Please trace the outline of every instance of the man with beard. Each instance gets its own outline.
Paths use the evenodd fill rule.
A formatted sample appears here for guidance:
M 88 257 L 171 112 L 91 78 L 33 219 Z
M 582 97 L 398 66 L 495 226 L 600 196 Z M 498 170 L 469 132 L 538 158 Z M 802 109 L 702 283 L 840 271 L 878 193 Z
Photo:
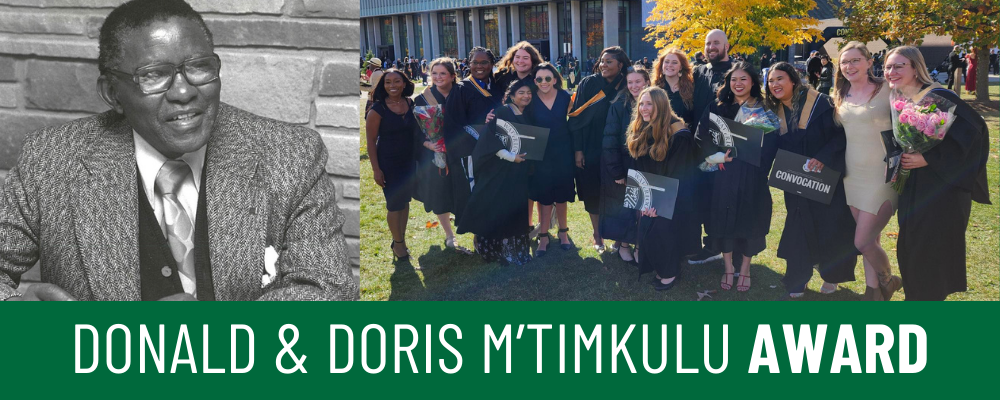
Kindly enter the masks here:
M 711 104 L 717 101 L 716 94 L 725 74 L 732 66 L 728 53 L 730 47 L 726 34 L 721 30 L 716 29 L 708 32 L 705 41 L 704 53 L 707 63 L 695 68 L 693 74 L 694 85 L 693 102 L 693 113 L 695 120 L 691 130 L 698 132 L 697 128 L 698 122 Z M 703 201 L 699 201 L 701 217 L 703 223 L 708 220 L 708 207 L 711 196 L 711 181 L 704 173 L 697 185 L 697 195 Z M 687 261 L 691 264 L 702 264 L 717 260 L 722 258 L 722 254 L 715 250 L 705 247 L 697 254 L 693 256 Z

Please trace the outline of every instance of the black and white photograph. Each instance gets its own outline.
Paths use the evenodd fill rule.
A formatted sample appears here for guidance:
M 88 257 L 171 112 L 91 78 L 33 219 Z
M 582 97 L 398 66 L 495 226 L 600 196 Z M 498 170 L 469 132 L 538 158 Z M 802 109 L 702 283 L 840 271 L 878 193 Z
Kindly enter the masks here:
M 353 57 L 357 50 L 357 3 L 346 0 L 300 1 L 114 0 L 0 0 L 0 145 L 0 300 L 86 300 L 109 301 L 156 300 L 358 300 L 360 255 L 357 119 L 344 117 L 358 112 L 356 87 L 345 84 L 357 72 Z

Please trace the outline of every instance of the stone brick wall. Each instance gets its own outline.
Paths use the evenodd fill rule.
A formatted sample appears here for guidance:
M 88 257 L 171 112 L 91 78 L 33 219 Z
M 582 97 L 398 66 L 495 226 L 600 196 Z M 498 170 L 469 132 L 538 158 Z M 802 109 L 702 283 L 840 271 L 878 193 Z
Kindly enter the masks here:
M 336 183 L 339 204 L 347 216 L 345 228 L 356 278 L 359 265 L 360 216 L 357 57 L 359 49 L 359 2 L 355 0 L 187 0 L 204 18 L 215 39 L 216 50 L 222 61 L 222 101 L 261 115 L 309 127 L 320 132 L 330 152 L 327 171 Z M 108 110 L 96 92 L 98 44 L 98 33 L 105 16 L 124 0 L 0 0 L 0 183 L 15 163 L 26 134 L 45 126 L 64 122 Z

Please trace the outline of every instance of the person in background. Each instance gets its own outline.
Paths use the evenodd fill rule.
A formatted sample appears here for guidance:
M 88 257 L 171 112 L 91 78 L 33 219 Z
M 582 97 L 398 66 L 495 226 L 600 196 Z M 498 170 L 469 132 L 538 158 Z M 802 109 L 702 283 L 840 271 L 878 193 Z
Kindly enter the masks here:
M 413 187 L 412 186 L 415 170 L 413 151 L 414 134 L 419 130 L 413 111 L 413 103 L 409 97 L 413 95 L 414 86 L 404 72 L 394 68 L 387 70 L 379 84 L 373 92 L 374 103 L 366 119 L 366 131 L 369 160 L 371 164 L 375 183 L 382 188 L 386 201 L 387 215 L 386 219 L 392 236 L 391 250 L 395 259 L 408 260 L 409 254 L 405 241 L 405 233 Z
M 667 92 L 671 103 L 671 107 L 674 113 L 682 118 L 686 124 L 690 127 L 696 123 L 693 111 L 694 84 L 691 67 L 685 54 L 676 48 L 667 48 L 656 60 L 652 74 L 653 83 Z
M 960 54 L 960 46 L 955 45 L 949 54 L 948 59 L 949 66 L 948 73 L 948 89 L 953 89 L 954 85 L 960 84 L 958 77 L 960 75 L 955 73 L 963 68 L 963 61 Z
M 840 66 L 836 74 L 836 89 L 834 99 L 838 119 L 844 127 L 847 143 L 845 158 L 844 185 L 846 200 L 857 225 L 854 237 L 855 247 L 862 253 L 866 285 L 864 300 L 873 301 L 889 300 L 902 286 L 900 278 L 891 274 L 890 260 L 880 244 L 883 230 L 894 214 L 898 203 L 897 193 L 885 179 L 885 163 L 886 151 L 880 132 L 892 130 L 889 91 L 884 79 L 874 76 L 872 56 L 863 42 L 849 42 L 839 54 Z M 823 285 L 821 293 L 833 293 L 837 286 Z
M 366 116 L 372 105 L 374 89 L 380 81 L 383 74 L 382 62 L 378 57 L 374 57 L 369 60 L 368 84 L 371 86 L 368 93 L 365 109 L 365 114 Z
M 707 64 L 706 63 L 704 55 L 705 54 L 700 51 L 699 51 L 694 54 L 694 60 L 693 65 L 696 67 L 703 65 Z
M 822 67 L 820 73 L 818 91 L 828 96 L 830 95 L 830 91 L 833 85 L 833 81 L 834 67 L 829 56 L 825 55 L 819 56 Z
M 573 138 L 570 134 L 567 118 L 571 104 L 571 95 L 562 88 L 562 78 L 551 64 L 545 63 L 539 65 L 534 74 L 537 90 L 534 97 L 528 106 L 531 117 L 531 125 L 549 129 L 549 136 L 542 161 L 536 162 L 534 174 L 529 176 L 529 198 L 542 206 L 539 216 L 540 232 L 537 236 L 538 246 L 535 253 L 535 257 L 542 257 L 547 252 L 550 239 L 551 216 L 554 208 L 559 229 L 558 234 L 563 251 L 572 248 L 568 235 L 567 203 L 574 200 Z
M 766 236 L 769 232 L 772 212 L 772 201 L 768 185 L 768 174 L 776 154 L 779 131 L 764 134 L 758 167 L 737 157 L 730 157 L 731 150 L 717 152 L 719 144 L 708 131 L 710 114 L 742 122 L 747 113 L 763 113 L 765 107 L 761 89 L 762 83 L 753 66 L 745 62 L 737 62 L 725 75 L 717 96 L 718 100 L 702 117 L 698 142 L 708 163 L 720 166 L 717 170 L 709 173 L 713 186 L 710 202 L 711 212 L 705 230 L 708 237 L 708 247 L 723 254 L 724 270 L 720 285 L 723 290 L 729 290 L 734 286 L 735 262 L 740 262 L 739 279 L 736 286 L 738 291 L 745 292 L 751 288 L 750 266 L 752 258 L 766 248 Z
M 673 114 L 667 94 L 663 89 L 652 86 L 643 90 L 638 97 L 637 107 L 628 131 L 627 145 L 637 171 L 669 177 L 680 181 L 672 218 L 661 218 L 654 207 L 642 210 L 637 233 L 637 256 L 640 274 L 656 270 L 656 279 L 652 282 L 656 291 L 670 290 L 675 286 L 681 274 L 681 260 L 689 251 L 698 247 L 700 228 L 694 209 L 693 182 L 692 176 L 697 172 L 698 150 L 693 135 L 680 118 Z
M 786 217 L 776 255 L 787 262 L 785 277 L 781 279 L 788 293 L 779 300 L 795 299 L 802 297 L 815 265 L 823 279 L 829 285 L 854 280 L 854 268 L 857 263 L 857 250 L 854 245 L 855 222 L 847 205 L 842 180 L 836 186 L 831 204 L 825 204 L 785 191 L 784 196 Z M 801 81 L 795 68 L 790 63 L 778 62 L 770 71 L 765 100 L 769 109 L 775 110 L 783 124 L 778 141 L 778 148 L 810 158 L 804 168 L 817 172 L 827 168 L 843 172 L 845 168 L 846 139 L 843 127 L 835 120 L 835 108 L 830 98 L 814 90 Z
M 965 90 L 972 95 L 975 95 L 976 89 L 976 78 L 978 62 L 976 51 L 974 48 L 970 53 L 966 55 L 965 59 L 967 67 L 966 71 Z
M 816 49 L 810 52 L 809 57 L 806 62 L 806 70 L 809 84 L 813 89 L 818 88 L 822 68 L 822 64 L 819 53 Z
M 631 122 L 634 107 L 638 95 L 651 84 L 649 74 L 643 66 L 637 65 L 630 70 L 626 76 L 626 90 L 620 91 L 609 110 L 603 138 L 603 152 L 601 158 L 601 209 L 599 225 L 601 238 L 617 241 L 611 249 L 618 252 L 621 259 L 626 262 L 635 262 L 630 244 L 636 243 L 637 215 L 635 210 L 624 207 L 626 177 L 628 170 L 633 168 L 633 160 L 629 154 L 626 143 L 628 127 Z
M 621 47 L 613 46 L 604 49 L 600 55 L 598 69 L 596 73 L 585 78 L 574 96 L 572 110 L 569 115 L 569 129 L 573 136 L 573 144 L 575 153 L 577 194 L 590 216 L 593 230 L 593 247 L 599 253 L 604 252 L 604 244 L 600 234 L 599 224 L 600 204 L 600 162 L 602 150 L 603 133 L 611 102 L 620 90 L 626 87 L 625 73 L 631 62 Z
M 423 202 L 425 211 L 434 213 L 437 217 L 441 227 L 446 235 L 444 244 L 446 248 L 456 249 L 455 237 L 450 220 L 453 202 L 452 187 L 450 176 L 451 171 L 461 171 L 461 163 L 452 164 L 443 169 L 437 167 L 433 162 L 436 153 L 444 152 L 447 148 L 442 148 L 426 139 L 424 134 L 423 140 L 416 140 L 419 145 L 416 150 L 417 172 L 417 188 L 413 197 Z M 425 90 L 415 98 L 415 106 L 438 106 L 443 107 L 457 81 L 454 60 L 450 58 L 437 58 L 430 63 L 431 78 L 433 85 Z
M 953 93 L 932 82 L 920 51 L 911 45 L 891 49 L 886 58 L 886 78 L 890 88 L 902 97 L 918 102 L 925 94 L 932 93 L 955 104 L 954 121 L 944 137 L 943 141 L 925 153 L 908 153 L 901 156 L 901 166 L 911 171 L 899 197 L 897 257 L 907 300 L 945 300 L 950 293 L 967 291 L 966 262 L 966 236 L 972 201 L 990 205 L 986 166 L 990 146 L 987 126 L 981 115 Z

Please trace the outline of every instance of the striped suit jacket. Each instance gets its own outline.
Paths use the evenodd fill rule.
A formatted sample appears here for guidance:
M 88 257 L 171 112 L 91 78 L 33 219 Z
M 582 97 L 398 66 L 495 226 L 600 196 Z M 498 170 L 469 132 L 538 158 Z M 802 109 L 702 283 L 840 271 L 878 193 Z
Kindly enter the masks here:
M 328 154 L 320 136 L 313 130 L 261 117 L 222 103 L 206 152 L 206 184 L 199 195 L 206 196 L 210 258 L 216 299 L 223 300 L 358 300 L 359 289 L 351 273 L 342 228 L 345 218 L 336 205 L 334 185 L 325 173 Z M 80 300 L 139 300 L 138 215 L 137 176 L 132 129 L 122 116 L 110 111 L 29 134 L 16 165 L 9 173 L 0 198 L 0 300 L 17 295 L 15 280 L 40 260 L 41 280 L 58 285 Z M 272 247 L 279 253 L 274 281 L 262 288 L 265 248 Z

